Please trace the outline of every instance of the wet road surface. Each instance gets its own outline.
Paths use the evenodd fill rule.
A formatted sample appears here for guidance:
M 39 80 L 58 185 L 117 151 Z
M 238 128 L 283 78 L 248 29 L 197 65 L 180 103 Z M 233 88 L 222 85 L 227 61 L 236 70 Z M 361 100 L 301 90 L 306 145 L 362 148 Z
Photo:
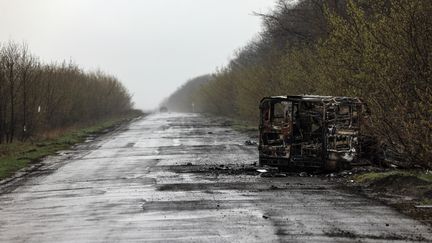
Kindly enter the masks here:
M 234 131 L 224 124 L 223 120 L 190 114 L 169 113 L 152 115 L 134 122 L 121 130 L 80 146 L 74 150 L 46 160 L 37 174 L 10 192 L 0 195 L 0 242 L 124 242 L 173 241 L 196 242 L 345 242 L 430 241 L 432 236 L 428 227 L 376 202 L 336 189 L 336 185 L 316 177 L 261 177 L 246 168 L 258 160 L 256 146 L 245 146 L 243 142 L 249 138 Z

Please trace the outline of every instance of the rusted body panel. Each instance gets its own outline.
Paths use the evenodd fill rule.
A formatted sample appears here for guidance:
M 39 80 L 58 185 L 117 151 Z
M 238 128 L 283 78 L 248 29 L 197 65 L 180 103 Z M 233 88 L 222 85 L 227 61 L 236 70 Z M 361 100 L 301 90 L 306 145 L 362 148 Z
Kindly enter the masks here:
M 356 159 L 359 153 L 359 148 L 360 127 L 365 109 L 365 105 L 359 98 L 347 97 L 311 96 L 276 96 L 263 98 L 260 103 L 260 137 L 259 146 L 260 164 L 282 167 L 298 166 L 303 167 L 317 167 L 333 169 L 340 166 L 348 165 Z

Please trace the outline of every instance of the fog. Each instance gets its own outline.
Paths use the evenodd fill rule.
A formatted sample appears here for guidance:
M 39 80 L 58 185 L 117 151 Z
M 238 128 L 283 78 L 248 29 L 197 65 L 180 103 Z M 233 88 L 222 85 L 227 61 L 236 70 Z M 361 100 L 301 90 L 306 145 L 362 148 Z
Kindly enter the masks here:
M 131 92 L 137 108 L 144 109 L 153 109 L 166 97 L 189 78 L 212 72 L 218 67 L 225 65 L 236 50 L 258 34 L 261 24 L 260 19 L 251 13 L 255 12 L 267 12 L 273 4 L 273 0 L 158 0 L 49 0 L 0 0 L 0 40 L 4 42 L 10 40 L 27 43 L 31 51 L 46 62 L 59 62 L 63 60 L 72 60 L 81 67 L 88 70 L 98 69 L 117 76 Z

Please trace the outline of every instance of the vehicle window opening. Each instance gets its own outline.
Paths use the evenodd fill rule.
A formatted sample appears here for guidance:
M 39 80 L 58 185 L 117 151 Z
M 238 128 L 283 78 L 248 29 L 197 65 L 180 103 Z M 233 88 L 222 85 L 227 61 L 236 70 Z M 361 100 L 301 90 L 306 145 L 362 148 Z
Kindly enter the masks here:
M 273 107 L 272 120 L 274 122 L 288 122 L 289 120 L 290 112 L 290 102 L 282 101 L 280 102 L 273 103 Z

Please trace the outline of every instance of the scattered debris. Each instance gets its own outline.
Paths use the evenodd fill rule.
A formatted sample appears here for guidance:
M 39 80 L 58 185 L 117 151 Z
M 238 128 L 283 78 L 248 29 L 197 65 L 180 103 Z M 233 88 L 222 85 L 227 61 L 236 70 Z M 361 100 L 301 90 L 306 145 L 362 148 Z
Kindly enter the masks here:
M 333 230 L 328 232 L 324 232 L 325 234 L 326 235 L 332 237 L 352 238 L 358 238 L 359 236 L 354 233 L 350 231 L 339 229 L 335 229 Z
M 308 175 L 308 173 L 304 172 L 299 173 L 299 176 L 302 177 L 307 177 Z
M 185 165 L 190 166 L 194 165 L 190 162 L 189 162 Z
M 257 169 L 257 171 L 261 173 L 264 173 L 269 172 L 265 169 Z
M 270 217 L 265 215 L 264 215 L 262 216 L 264 219 L 268 219 Z
M 178 173 L 208 173 L 217 175 L 221 174 L 234 175 L 251 175 L 256 176 L 261 173 L 257 171 L 257 167 L 252 165 L 238 164 L 225 164 L 227 165 L 221 164 L 201 165 L 187 166 L 193 164 L 183 164 L 183 166 L 176 166 L 171 168 Z
M 213 132 L 208 132 L 208 134 L 213 134 Z
M 343 171 L 339 173 L 340 176 L 345 177 L 353 174 L 352 173 L 351 171 Z
M 250 140 L 246 140 L 244 144 L 250 146 L 254 146 L 258 145 L 256 141 Z
M 287 177 L 287 174 L 283 173 L 265 172 L 267 173 L 261 173 L 261 175 L 259 176 L 264 177 Z

